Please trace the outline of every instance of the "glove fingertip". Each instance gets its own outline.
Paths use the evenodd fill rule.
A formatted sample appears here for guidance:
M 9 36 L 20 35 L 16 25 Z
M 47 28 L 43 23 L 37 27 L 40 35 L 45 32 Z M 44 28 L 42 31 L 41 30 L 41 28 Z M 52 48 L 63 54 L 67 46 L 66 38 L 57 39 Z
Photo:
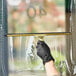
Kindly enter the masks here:
M 39 45 L 44 44 L 44 41 L 40 41 L 40 39 L 37 43 L 38 45 L 41 44 Z

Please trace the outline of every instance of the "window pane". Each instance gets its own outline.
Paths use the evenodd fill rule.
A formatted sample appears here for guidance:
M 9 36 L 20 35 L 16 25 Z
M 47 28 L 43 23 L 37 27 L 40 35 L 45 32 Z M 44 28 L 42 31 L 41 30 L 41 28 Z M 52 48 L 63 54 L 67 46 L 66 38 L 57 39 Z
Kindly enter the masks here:
M 9 76 L 22 76 L 20 75 L 25 76 L 46 76 L 46 74 L 42 60 L 37 56 L 37 52 L 36 48 L 37 38 L 33 36 L 29 36 L 31 37 L 9 37 L 8 40 L 9 38 L 8 43 L 8 48 L 9 52 L 8 50 L 9 56 L 8 60 L 9 62 Z M 55 59 L 55 65 L 57 69 L 61 74 L 62 76 L 66 76 L 66 68 L 67 70 L 66 65 L 66 61 L 65 63 L 66 59 L 65 54 L 66 53 L 65 48 L 66 48 L 65 43 L 65 37 L 63 36 L 46 36 L 45 35 L 44 40 L 50 48 L 51 50 L 51 52 L 53 56 Z
M 8 4 L 8 33 L 37 33 L 52 32 L 64 32 L 65 30 L 65 0 L 7 0 Z

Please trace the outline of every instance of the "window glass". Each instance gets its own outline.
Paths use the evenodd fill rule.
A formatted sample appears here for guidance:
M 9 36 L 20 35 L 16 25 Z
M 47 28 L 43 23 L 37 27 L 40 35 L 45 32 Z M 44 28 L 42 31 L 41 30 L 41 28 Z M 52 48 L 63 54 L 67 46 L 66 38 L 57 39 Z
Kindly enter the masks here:
M 8 4 L 8 33 L 39 33 L 54 32 L 64 32 L 65 30 L 65 0 L 7 0 Z
M 65 0 L 7 0 L 8 5 L 8 33 L 40 33 L 57 32 L 65 32 Z M 44 66 L 42 61 L 37 55 L 36 44 L 38 40 L 38 38 L 34 36 L 27 36 L 23 37 L 19 36 L 21 37 L 8 37 L 8 52 L 9 56 L 8 60 L 9 72 L 9 76 L 41 76 L 46 76 L 46 74 Z M 65 60 L 66 62 L 65 51 L 65 36 L 45 36 L 44 39 L 45 42 L 47 43 L 51 50 L 51 52 L 55 59 L 56 60 L 55 63 L 57 69 L 61 74 L 62 76 L 66 76 L 66 67 Z

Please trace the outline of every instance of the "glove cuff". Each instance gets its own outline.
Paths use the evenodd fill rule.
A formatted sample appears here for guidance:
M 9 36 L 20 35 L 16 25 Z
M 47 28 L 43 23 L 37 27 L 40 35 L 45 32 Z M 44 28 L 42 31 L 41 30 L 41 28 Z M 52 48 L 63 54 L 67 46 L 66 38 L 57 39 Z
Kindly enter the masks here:
M 51 60 L 55 61 L 55 59 L 51 56 L 47 57 L 49 56 L 45 56 L 45 57 L 43 61 L 44 66 L 46 64 L 44 63 L 51 61 Z

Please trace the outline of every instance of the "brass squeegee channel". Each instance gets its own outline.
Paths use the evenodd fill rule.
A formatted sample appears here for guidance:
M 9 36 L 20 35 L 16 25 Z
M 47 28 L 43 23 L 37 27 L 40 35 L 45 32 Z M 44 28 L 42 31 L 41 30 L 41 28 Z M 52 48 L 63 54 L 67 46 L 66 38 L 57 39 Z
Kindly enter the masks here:
M 57 35 L 71 35 L 71 32 L 52 32 L 48 33 L 10 33 L 9 35 L 9 33 L 5 36 L 9 37 L 13 37 L 26 36 L 44 36 Z

